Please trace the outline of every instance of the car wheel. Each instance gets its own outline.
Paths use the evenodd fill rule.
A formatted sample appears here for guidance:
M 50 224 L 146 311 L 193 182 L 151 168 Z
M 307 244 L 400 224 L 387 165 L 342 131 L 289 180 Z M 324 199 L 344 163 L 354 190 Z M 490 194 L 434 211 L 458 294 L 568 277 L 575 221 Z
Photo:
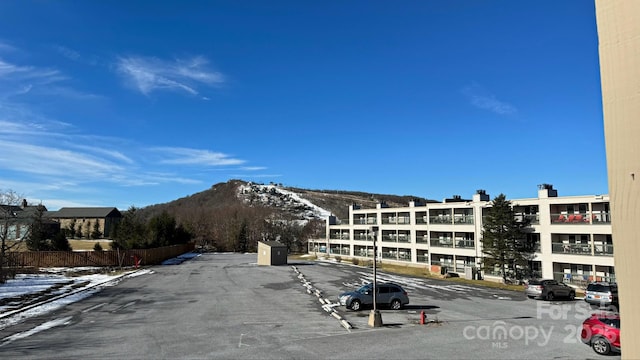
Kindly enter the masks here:
M 554 300 L 554 296 L 553 292 L 549 292 L 546 297 L 546 300 L 550 301 Z
M 390 308 L 394 310 L 398 310 L 402 308 L 402 304 L 400 300 L 396 299 L 392 300 L 392 301 L 390 305 Z
M 528 295 L 527 297 L 530 299 L 533 299 L 535 297 L 533 296 Z
M 609 341 L 605 338 L 600 336 L 595 338 L 594 338 L 591 343 L 592 349 L 597 353 L 601 355 L 607 355 L 611 351 L 611 347 Z
M 573 301 L 575 298 L 575 292 L 573 291 L 572 290 L 569 294 L 569 300 Z
M 361 304 L 360 300 L 355 299 L 351 302 L 350 306 L 351 310 L 355 311 L 359 311 L 361 308 Z

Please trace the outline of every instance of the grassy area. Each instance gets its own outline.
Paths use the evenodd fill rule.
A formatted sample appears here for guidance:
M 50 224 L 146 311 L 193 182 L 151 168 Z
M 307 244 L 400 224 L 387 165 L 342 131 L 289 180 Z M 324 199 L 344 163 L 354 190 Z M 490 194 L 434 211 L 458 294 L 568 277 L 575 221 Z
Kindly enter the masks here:
M 93 250 L 96 243 L 100 243 L 103 250 L 111 250 L 110 245 L 111 241 L 107 240 L 77 240 L 71 239 L 68 240 L 70 245 L 74 251 L 88 251 Z
M 110 245 L 111 241 L 102 239 L 100 240 L 86 240 L 68 239 L 69 243 L 74 251 L 84 251 L 93 250 L 96 242 L 99 242 L 103 249 L 104 250 L 111 250 Z M 26 242 L 22 241 L 17 244 L 17 247 L 12 249 L 14 251 L 28 251 L 26 244 Z M 12 246 L 16 243 L 13 241 L 8 241 L 8 246 Z

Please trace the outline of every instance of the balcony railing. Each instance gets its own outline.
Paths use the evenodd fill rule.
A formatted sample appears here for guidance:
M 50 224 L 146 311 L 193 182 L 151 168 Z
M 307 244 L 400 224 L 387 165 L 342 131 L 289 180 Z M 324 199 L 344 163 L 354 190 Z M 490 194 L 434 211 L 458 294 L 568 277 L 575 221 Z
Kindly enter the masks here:
M 610 224 L 611 222 L 611 216 L 609 212 L 592 212 L 592 223 L 595 224 Z
M 446 267 L 449 269 L 453 269 L 454 267 L 454 266 L 453 262 L 444 261 L 432 260 L 431 263 L 431 265 L 441 266 L 442 267 Z
M 590 223 L 588 213 L 570 214 L 565 214 L 553 213 L 549 216 L 551 216 L 551 224 L 581 224 Z
M 601 256 L 613 256 L 614 252 L 613 244 L 595 244 L 594 247 L 594 255 Z
M 373 225 L 377 224 L 377 218 L 373 217 L 369 217 L 367 218 L 359 218 L 355 219 L 355 224 L 369 224 Z
M 385 259 L 395 260 L 404 261 L 411 261 L 411 255 L 407 253 L 386 252 L 382 251 L 382 258 Z
M 429 243 L 429 241 L 428 237 L 424 236 L 417 236 L 416 239 L 416 243 Z
M 457 224 L 472 224 L 474 223 L 474 219 L 472 215 L 454 215 L 454 223 Z
M 365 235 L 355 234 L 354 236 L 354 240 L 369 241 L 373 242 L 373 239 L 371 235 Z
M 397 234 L 399 235 L 393 234 L 385 234 L 387 235 L 382 235 L 382 241 L 387 242 L 397 242 L 408 243 L 410 240 L 410 236 L 405 234 Z
M 552 253 L 561 254 L 587 255 L 591 255 L 591 248 L 590 244 L 563 243 L 552 243 Z
M 455 243 L 455 247 L 458 248 L 475 248 L 475 244 L 474 240 L 456 240 Z
M 422 263 L 428 263 L 429 259 L 429 258 L 428 254 L 424 255 L 417 255 L 417 262 Z
M 553 274 L 555 279 L 562 282 L 584 288 L 591 282 L 616 282 L 615 275 L 605 276 L 598 276 L 592 275 L 591 270 L 586 273 L 582 274 L 572 273 L 554 272 Z
M 449 247 L 449 248 L 453 247 L 453 240 L 451 239 L 432 239 L 430 242 L 430 246 L 435 247 Z
M 417 216 L 416 219 L 416 224 L 427 224 L 427 217 L 425 216 Z
M 410 217 L 389 217 L 387 218 L 382 218 L 382 224 L 410 224 Z
M 451 217 L 447 215 L 448 216 L 430 216 L 429 219 L 429 223 L 432 224 L 450 224 L 453 222 L 452 221 Z
M 331 234 L 330 237 L 330 239 L 335 240 L 349 240 L 349 234 Z
M 528 223 L 533 225 L 535 224 L 539 224 L 539 214 L 516 214 L 515 216 L 516 220 L 521 221 L 528 221 Z

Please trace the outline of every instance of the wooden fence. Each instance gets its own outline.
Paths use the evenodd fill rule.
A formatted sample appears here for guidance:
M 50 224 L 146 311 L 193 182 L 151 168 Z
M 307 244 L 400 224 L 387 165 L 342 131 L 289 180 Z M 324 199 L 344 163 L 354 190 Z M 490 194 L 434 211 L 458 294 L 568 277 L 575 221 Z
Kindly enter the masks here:
M 157 265 L 168 259 L 176 257 L 194 250 L 194 243 L 147 249 L 139 249 L 123 250 L 68 252 L 60 251 L 39 251 L 11 253 L 11 260 L 15 267 L 39 268 L 48 267 L 107 267 L 134 266 L 137 260 L 139 265 Z

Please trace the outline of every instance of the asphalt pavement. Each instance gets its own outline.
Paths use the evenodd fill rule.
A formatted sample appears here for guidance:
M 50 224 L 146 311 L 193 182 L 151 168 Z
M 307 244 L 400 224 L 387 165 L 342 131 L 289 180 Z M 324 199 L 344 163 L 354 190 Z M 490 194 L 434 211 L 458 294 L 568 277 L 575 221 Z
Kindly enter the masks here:
M 440 280 L 411 278 L 378 272 L 378 280 L 398 282 L 409 292 L 411 303 L 400 311 L 381 309 L 383 326 L 375 328 L 368 326 L 369 310 L 355 312 L 337 305 L 338 294 L 372 280 L 371 269 L 348 264 L 319 261 L 296 261 L 284 266 L 257 266 L 257 254 L 205 254 L 180 264 L 152 267 L 147 274 L 125 279 L 115 286 L 107 287 L 90 297 L 50 313 L 27 319 L 14 326 L 0 331 L 0 357 L 5 358 L 36 359 L 392 359 L 450 358 L 455 359 L 583 359 L 599 357 L 579 340 L 579 326 L 590 311 L 582 301 L 558 301 L 552 303 L 527 299 L 523 293 L 492 289 Z M 420 324 L 421 311 L 427 315 L 427 325 Z

